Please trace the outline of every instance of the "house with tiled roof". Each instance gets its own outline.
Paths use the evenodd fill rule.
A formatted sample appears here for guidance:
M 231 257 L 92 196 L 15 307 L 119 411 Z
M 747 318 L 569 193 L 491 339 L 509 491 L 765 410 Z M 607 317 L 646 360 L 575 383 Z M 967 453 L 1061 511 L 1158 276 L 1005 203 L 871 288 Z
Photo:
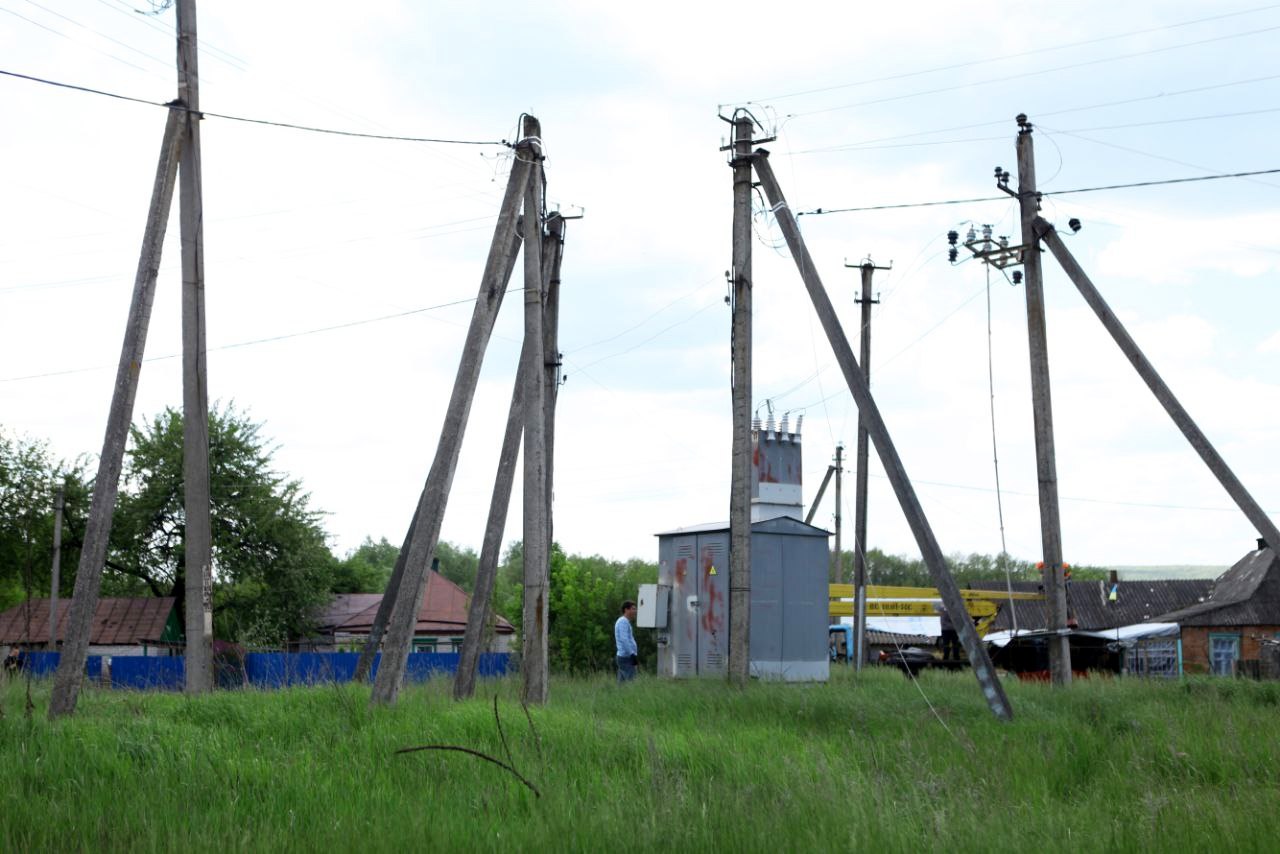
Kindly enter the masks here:
M 173 597 L 106 597 L 98 599 L 91 627 L 89 656 L 168 655 L 171 650 L 180 651 L 185 641 L 181 615 Z M 0 654 L 7 656 L 11 649 L 43 650 L 48 648 L 50 625 L 50 598 L 34 598 L 0 613 Z M 55 637 L 60 648 L 65 638 L 67 619 L 71 605 L 70 599 L 59 599 Z
M 454 652 L 460 649 L 467 621 L 470 597 L 461 587 L 434 571 L 429 571 L 426 588 L 415 627 L 414 652 Z M 318 651 L 359 650 L 367 639 L 383 598 L 383 594 L 337 594 L 315 617 L 316 628 L 308 644 Z M 502 616 L 494 616 L 491 639 L 484 652 L 508 652 L 516 629 Z

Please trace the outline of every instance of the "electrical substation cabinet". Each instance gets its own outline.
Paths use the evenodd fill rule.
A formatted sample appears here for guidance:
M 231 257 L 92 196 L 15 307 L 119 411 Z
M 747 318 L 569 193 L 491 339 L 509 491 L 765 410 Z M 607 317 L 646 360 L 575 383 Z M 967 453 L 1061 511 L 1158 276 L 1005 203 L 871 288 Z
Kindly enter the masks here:
M 651 584 L 639 585 L 637 604 L 637 617 L 636 626 L 643 628 L 666 628 L 670 593 L 671 588 L 667 585 Z

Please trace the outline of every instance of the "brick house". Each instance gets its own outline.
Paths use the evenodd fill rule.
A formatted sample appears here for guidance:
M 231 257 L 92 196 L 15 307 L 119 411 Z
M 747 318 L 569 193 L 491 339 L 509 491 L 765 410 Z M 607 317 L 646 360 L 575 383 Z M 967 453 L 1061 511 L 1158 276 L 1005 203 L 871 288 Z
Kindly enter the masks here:
M 1156 616 L 1155 621 L 1175 623 L 1180 625 L 1183 666 L 1185 673 L 1229 675 L 1240 673 L 1257 675 L 1264 642 L 1280 639 L 1280 563 L 1275 550 L 1259 540 L 1259 548 L 1249 553 L 1216 580 L 1204 601 Z

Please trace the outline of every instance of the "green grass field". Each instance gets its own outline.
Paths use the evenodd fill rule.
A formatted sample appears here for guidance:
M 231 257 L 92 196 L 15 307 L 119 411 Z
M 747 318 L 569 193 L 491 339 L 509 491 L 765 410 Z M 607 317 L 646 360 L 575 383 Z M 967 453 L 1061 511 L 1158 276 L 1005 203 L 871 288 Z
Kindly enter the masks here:
M 0 851 L 157 850 L 240 851 L 694 850 L 1079 851 L 1275 851 L 1280 842 L 1280 684 L 1208 679 L 1173 683 L 1091 680 L 1060 694 L 1040 685 L 1007 684 L 1017 720 L 1002 725 L 991 717 L 969 675 L 926 673 L 918 688 L 895 671 L 873 670 L 857 680 L 842 670 L 828 685 L 756 684 L 741 692 L 718 682 L 639 681 L 621 688 L 606 680 L 556 679 L 548 707 L 533 710 L 533 731 L 518 704 L 518 681 L 483 682 L 476 701 L 453 703 L 445 680 L 404 691 L 396 708 L 369 711 L 366 688 L 331 686 L 275 692 L 221 692 L 203 698 L 90 690 L 70 721 L 45 722 L 49 686 L 36 683 L 34 720 L 23 720 L 23 683 L 0 687 Z M 541 791 L 541 798 L 497 766 L 460 753 L 394 754 L 400 748 L 432 743 L 464 746 L 506 759 L 491 705 L 495 692 L 514 765 Z

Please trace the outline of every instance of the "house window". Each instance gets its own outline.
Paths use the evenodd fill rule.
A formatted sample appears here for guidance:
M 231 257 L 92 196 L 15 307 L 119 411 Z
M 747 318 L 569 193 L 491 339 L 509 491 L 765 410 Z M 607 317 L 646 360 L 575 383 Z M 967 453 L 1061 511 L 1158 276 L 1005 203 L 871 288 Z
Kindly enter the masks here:
M 1126 668 L 1129 673 L 1143 676 L 1173 678 L 1179 676 L 1178 659 L 1178 638 L 1155 638 L 1139 640 L 1133 647 L 1126 650 Z
M 1210 634 L 1210 662 L 1211 672 L 1216 675 L 1234 675 L 1240 652 L 1240 634 Z

